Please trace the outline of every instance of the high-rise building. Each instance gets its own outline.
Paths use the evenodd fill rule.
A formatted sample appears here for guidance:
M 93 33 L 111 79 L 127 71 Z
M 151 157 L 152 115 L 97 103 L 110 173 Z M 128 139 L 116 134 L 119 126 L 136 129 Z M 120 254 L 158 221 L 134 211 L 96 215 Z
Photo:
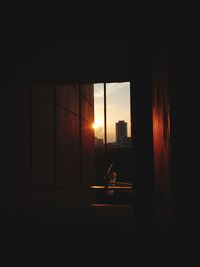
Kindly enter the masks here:
M 123 141 L 124 137 L 127 137 L 127 123 L 123 120 L 121 120 L 117 122 L 116 125 L 116 143 L 118 147 L 122 147 L 123 145 Z

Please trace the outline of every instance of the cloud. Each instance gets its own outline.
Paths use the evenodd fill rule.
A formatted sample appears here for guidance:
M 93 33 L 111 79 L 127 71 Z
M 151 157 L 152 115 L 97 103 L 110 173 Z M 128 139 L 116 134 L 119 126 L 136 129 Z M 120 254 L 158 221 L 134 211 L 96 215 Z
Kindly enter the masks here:
M 104 88 L 102 83 L 100 84 L 95 84 L 94 87 L 94 98 L 102 98 L 104 96 L 104 92 L 103 88 Z
M 126 87 L 131 85 L 130 84 L 129 82 L 124 82 L 122 83 L 107 83 L 106 86 L 107 96 L 111 95 L 116 92 L 120 90 L 124 90 L 122 89 Z M 97 98 L 102 98 L 104 96 L 103 83 L 101 84 L 95 84 L 94 87 L 94 97 Z

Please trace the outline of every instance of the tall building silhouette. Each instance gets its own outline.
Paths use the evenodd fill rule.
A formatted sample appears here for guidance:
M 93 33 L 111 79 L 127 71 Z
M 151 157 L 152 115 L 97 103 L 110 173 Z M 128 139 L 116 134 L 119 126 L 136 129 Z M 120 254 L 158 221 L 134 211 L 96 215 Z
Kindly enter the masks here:
M 118 147 L 122 147 L 123 145 L 123 139 L 127 137 L 127 123 L 123 120 L 121 120 L 117 122 L 116 125 L 116 143 Z

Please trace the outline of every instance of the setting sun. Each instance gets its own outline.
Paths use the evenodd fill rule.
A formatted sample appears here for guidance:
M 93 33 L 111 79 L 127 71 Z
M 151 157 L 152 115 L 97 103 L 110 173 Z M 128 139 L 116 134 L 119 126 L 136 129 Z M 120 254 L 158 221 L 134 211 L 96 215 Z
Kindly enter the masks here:
M 93 123 L 92 127 L 95 129 L 96 129 L 103 126 L 103 125 L 102 121 L 98 120 L 97 120 Z

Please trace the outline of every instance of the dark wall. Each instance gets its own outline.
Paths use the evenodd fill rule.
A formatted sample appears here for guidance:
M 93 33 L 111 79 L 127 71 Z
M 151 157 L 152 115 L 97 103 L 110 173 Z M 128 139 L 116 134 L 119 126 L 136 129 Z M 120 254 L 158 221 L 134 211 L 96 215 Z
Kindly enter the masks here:
M 31 123 L 31 127 L 30 131 L 31 137 L 31 159 L 32 163 L 31 174 L 31 186 L 40 187 L 53 187 L 55 179 L 55 128 L 55 97 L 54 88 L 51 86 L 33 86 L 31 92 L 31 115 L 30 119 Z
M 6 92 L 7 94 L 6 87 L 4 87 L 3 90 L 2 94 L 1 92 L 0 103 L 0 118 L 1 122 L 0 139 L 0 148 L 1 146 L 0 153 L 0 167 L 1 173 L 0 186 L 4 186 L 6 182 L 7 163 L 7 141 L 6 143 L 7 137 L 7 97 Z
M 79 48 L 80 60 L 79 64 L 80 68 L 80 79 L 83 83 L 92 82 L 112 82 L 129 81 L 131 76 L 130 75 L 131 72 L 130 67 L 130 49 L 128 39 L 123 37 L 121 38 L 117 38 L 114 40 L 104 39 L 106 40 L 82 40 L 79 44 Z
M 31 132 L 30 123 L 30 117 L 31 113 L 30 104 L 30 90 L 23 86 L 14 87 L 9 88 L 8 103 L 8 115 L 7 119 L 8 127 L 8 135 L 7 139 L 8 153 L 8 167 L 7 171 L 8 179 L 8 184 L 11 186 L 24 186 L 26 187 L 30 185 L 30 168 L 31 164 L 30 151 L 30 146 L 31 142 L 30 135 L 31 137 L 30 130 Z
M 177 231 L 185 232 L 191 236 L 193 232 L 195 236 L 199 231 L 199 222 L 197 210 L 198 210 L 199 196 L 198 176 L 199 170 L 199 162 L 198 151 L 198 146 L 199 132 L 197 131 L 198 121 L 198 116 L 199 100 L 197 87 L 199 83 L 198 78 L 198 68 L 196 68 L 198 59 L 197 55 L 199 50 L 196 40 L 188 39 L 186 43 L 176 41 L 170 50 L 170 69 L 170 80 L 171 84 L 170 97 L 171 129 L 170 128 L 171 140 L 171 153 L 172 175 L 172 192 L 175 210 L 174 208 L 175 226 Z

